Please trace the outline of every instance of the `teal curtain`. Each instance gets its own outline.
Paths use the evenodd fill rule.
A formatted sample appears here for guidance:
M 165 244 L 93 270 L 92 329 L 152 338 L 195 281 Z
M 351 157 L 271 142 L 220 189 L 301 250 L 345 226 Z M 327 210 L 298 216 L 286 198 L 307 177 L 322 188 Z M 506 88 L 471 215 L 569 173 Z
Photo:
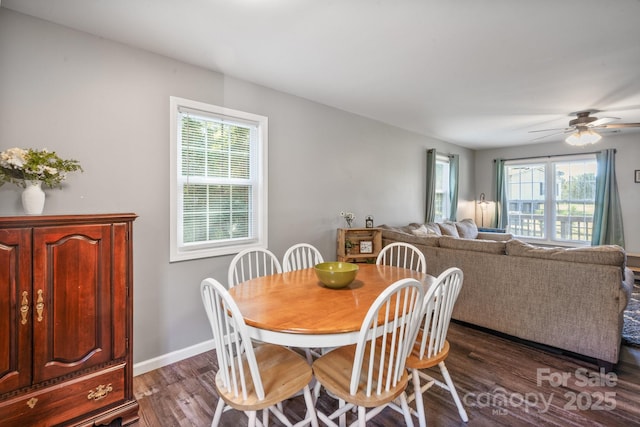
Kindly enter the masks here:
M 435 207 L 434 203 L 435 199 L 436 171 L 436 150 L 434 149 L 427 150 L 426 179 L 426 206 L 425 223 L 433 222 L 435 218 Z
M 458 196 L 459 167 L 459 155 L 455 154 L 453 155 L 449 155 L 449 184 L 450 206 L 450 214 L 449 219 L 452 221 L 456 221 L 457 214 Z
M 496 213 L 495 217 L 497 222 L 496 227 L 499 228 L 507 228 L 508 224 L 508 203 L 506 194 L 505 179 L 505 159 L 495 159 L 496 193 Z
M 622 213 L 615 172 L 615 149 L 608 149 L 596 153 L 597 166 L 595 204 L 593 223 L 592 246 L 611 244 L 619 245 L 624 248 L 624 237 Z

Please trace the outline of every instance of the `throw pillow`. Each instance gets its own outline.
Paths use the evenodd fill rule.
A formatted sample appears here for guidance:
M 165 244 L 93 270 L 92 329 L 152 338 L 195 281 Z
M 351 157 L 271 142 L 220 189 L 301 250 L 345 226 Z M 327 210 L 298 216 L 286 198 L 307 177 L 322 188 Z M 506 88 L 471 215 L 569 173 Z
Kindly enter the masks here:
M 423 225 L 425 225 L 425 226 L 430 232 L 431 233 L 435 235 L 440 236 L 442 235 L 440 228 L 437 223 L 431 222 Z
M 451 222 L 447 222 L 443 223 L 438 223 L 438 225 L 443 236 L 447 236 L 460 237 L 457 230 L 456 225 L 455 223 Z
M 463 238 L 476 239 L 478 235 L 478 229 L 473 219 L 468 218 L 455 223 L 459 236 Z
M 417 246 L 422 246 L 439 247 L 439 242 L 440 236 L 432 235 L 421 237 L 415 235 L 410 233 L 405 233 L 394 230 L 388 229 L 382 229 L 382 235 L 383 245 L 396 241 L 410 243 Z
M 419 227 L 411 231 L 415 236 L 423 237 L 434 236 L 441 236 L 440 229 L 436 227 L 437 231 L 437 233 L 432 226 L 421 224 Z
M 416 236 L 421 237 L 425 237 L 429 235 L 429 230 L 423 225 L 421 225 L 417 228 L 412 230 L 411 233 Z
M 385 230 L 390 230 L 398 233 L 402 233 L 409 234 L 413 228 L 414 227 L 408 226 L 398 227 L 386 225 L 387 224 L 383 224 L 376 227 Z

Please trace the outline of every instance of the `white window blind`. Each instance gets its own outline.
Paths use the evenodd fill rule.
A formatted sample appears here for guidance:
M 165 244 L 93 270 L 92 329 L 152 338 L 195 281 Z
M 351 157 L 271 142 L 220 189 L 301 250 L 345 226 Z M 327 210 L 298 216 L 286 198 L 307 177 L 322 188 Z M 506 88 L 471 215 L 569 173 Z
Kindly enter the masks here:
M 266 117 L 251 114 L 176 98 L 172 98 L 172 121 L 175 125 L 175 167 L 175 206 L 175 224 L 171 227 L 175 234 L 175 241 L 172 245 L 172 261 L 233 253 L 245 246 L 266 246 L 266 152 Z

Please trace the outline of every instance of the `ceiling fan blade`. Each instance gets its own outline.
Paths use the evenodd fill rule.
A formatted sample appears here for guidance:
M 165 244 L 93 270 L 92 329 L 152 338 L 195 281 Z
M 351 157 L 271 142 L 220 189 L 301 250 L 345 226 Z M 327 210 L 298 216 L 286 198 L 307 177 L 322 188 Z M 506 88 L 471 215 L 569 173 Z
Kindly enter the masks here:
M 571 131 L 575 130 L 575 127 L 570 127 L 568 128 L 562 128 L 546 129 L 529 131 L 529 133 L 543 132 L 558 131 L 562 131 L 557 133 L 562 133 Z
M 596 120 L 587 124 L 588 127 L 595 127 L 603 125 L 611 122 L 616 120 L 620 120 L 620 118 L 614 117 L 604 117 Z
M 539 137 L 533 139 L 530 141 L 536 141 L 550 137 L 557 135 L 564 134 L 568 132 L 567 130 L 562 130 L 561 132 L 557 132 Z
M 640 127 L 640 123 L 620 123 L 616 124 L 607 124 L 598 126 L 599 128 L 610 129 L 623 128 Z

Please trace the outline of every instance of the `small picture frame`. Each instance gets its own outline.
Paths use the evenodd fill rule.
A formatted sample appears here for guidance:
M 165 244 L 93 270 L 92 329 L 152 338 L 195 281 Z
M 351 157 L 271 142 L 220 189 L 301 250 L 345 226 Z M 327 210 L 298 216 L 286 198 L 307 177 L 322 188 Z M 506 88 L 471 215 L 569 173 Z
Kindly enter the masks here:
M 360 253 L 363 254 L 369 254 L 373 253 L 373 242 L 371 241 L 360 241 Z
M 640 183 L 640 170 L 635 170 L 635 183 Z

